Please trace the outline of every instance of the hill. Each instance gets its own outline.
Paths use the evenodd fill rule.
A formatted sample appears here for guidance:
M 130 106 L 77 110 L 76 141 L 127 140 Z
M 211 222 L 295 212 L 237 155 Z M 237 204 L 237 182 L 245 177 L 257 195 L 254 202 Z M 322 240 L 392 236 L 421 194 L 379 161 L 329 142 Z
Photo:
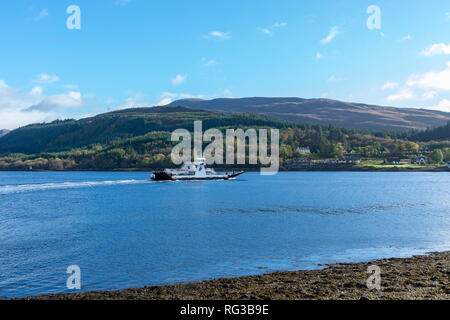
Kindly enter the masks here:
M 10 132 L 10 130 L 4 129 L 0 129 L 0 138 L 4 136 Z
M 141 108 L 120 110 L 78 120 L 68 120 L 29 125 L 12 131 L 0 139 L 0 170 L 28 170 L 30 167 L 37 170 L 103 170 L 144 168 L 149 169 L 172 167 L 170 154 L 175 143 L 171 141 L 171 132 L 182 127 L 192 132 L 194 120 L 203 120 L 203 131 L 212 128 L 217 128 L 223 131 L 227 128 L 280 128 L 280 158 L 283 163 L 291 163 L 294 159 L 302 156 L 299 146 L 309 147 L 314 159 L 343 157 L 347 150 L 355 151 L 360 156 L 375 158 L 380 161 L 380 157 L 419 154 L 423 151 L 427 153 L 441 147 L 447 160 L 450 155 L 450 141 L 448 131 L 450 125 L 426 131 L 373 131 L 293 122 L 251 113 L 222 113 L 186 107 L 167 107 Z M 421 138 L 416 141 L 430 141 L 418 144 L 413 142 L 412 137 Z
M 288 127 L 287 122 L 277 119 L 272 119 L 268 117 L 242 114 L 227 114 L 185 107 L 154 107 L 152 108 L 142 108 L 126 109 L 102 114 L 92 117 L 79 120 L 58 120 L 50 123 L 36 124 L 29 125 L 12 131 L 0 140 L 0 154 L 19 153 L 31 154 L 45 152 L 54 152 L 65 151 L 94 144 L 108 145 L 116 141 L 141 136 L 151 132 L 171 132 L 177 129 L 182 128 L 193 131 L 194 120 L 203 120 L 203 129 L 233 126 L 237 127 L 254 126 Z
M 395 130 L 426 129 L 445 125 L 450 118 L 450 113 L 423 109 L 386 107 L 356 103 L 351 103 L 327 99 L 278 98 L 253 97 L 249 98 L 229 99 L 225 98 L 209 100 L 195 99 L 185 99 L 174 101 L 170 106 L 183 106 L 230 113 L 235 112 L 250 112 L 292 121 L 319 124 L 332 124 L 336 126 L 381 130 Z

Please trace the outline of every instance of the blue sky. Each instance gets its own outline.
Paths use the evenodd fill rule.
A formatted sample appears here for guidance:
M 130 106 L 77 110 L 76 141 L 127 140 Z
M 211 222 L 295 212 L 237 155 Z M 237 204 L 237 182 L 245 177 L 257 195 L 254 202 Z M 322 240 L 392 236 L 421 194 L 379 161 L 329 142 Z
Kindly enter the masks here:
M 183 97 L 215 98 L 220 97 L 283 96 L 311 98 L 322 97 L 347 101 L 403 107 L 433 108 L 450 112 L 450 2 L 446 0 L 351 1 L 347 0 L 319 1 L 284 0 L 272 1 L 241 0 L 237 1 L 191 0 L 157 1 L 149 0 L 15 0 L 0 3 L 0 36 L 3 45 L 0 51 L 0 128 L 10 129 L 33 122 L 48 121 L 58 118 L 78 118 L 120 108 L 164 104 Z M 81 13 L 81 29 L 68 30 L 66 22 L 70 15 L 65 10 L 71 5 L 79 6 Z M 369 29 L 366 23 L 370 15 L 366 11 L 370 5 L 379 6 L 381 15 L 381 29 Z

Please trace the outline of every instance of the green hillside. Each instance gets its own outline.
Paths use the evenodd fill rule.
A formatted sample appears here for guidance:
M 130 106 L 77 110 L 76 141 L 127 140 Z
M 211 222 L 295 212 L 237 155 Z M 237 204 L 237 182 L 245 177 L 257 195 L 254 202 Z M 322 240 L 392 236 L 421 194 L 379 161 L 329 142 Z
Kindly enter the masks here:
M 388 157 L 409 157 L 413 155 L 429 156 L 433 150 L 442 150 L 445 161 L 450 160 L 450 137 L 448 133 L 450 122 L 446 126 L 424 131 L 375 131 L 341 128 L 330 125 L 317 125 L 294 122 L 273 118 L 263 115 L 236 113 L 228 114 L 184 107 L 157 107 L 153 108 L 126 109 L 98 115 L 94 117 L 78 120 L 55 121 L 51 123 L 35 124 L 17 129 L 0 138 L 0 170 L 23 170 L 28 168 L 50 170 L 77 170 L 148 169 L 171 167 L 170 153 L 175 143 L 170 140 L 171 134 L 175 129 L 183 128 L 193 132 L 194 120 L 203 120 L 203 131 L 212 128 L 217 128 L 223 131 L 227 128 L 280 128 L 280 159 L 282 163 L 291 163 L 295 158 L 302 157 L 298 147 L 309 147 L 311 151 L 310 157 L 317 159 L 341 158 L 350 152 L 362 158 L 382 161 Z
M 126 109 L 98 115 L 94 117 L 78 120 L 55 121 L 47 124 L 34 124 L 14 130 L 0 140 L 0 154 L 19 153 L 31 154 L 43 152 L 51 152 L 68 151 L 72 149 L 96 144 L 107 145 L 119 140 L 141 136 L 151 132 L 157 132 L 162 131 L 171 132 L 180 127 L 192 131 L 194 120 L 202 120 L 204 129 L 215 127 L 241 126 L 258 126 L 281 127 L 289 126 L 288 122 L 263 116 L 258 116 L 242 114 L 227 114 L 183 107 L 155 107 L 152 108 Z
M 448 121 L 446 125 L 441 127 L 433 128 L 428 129 L 423 131 L 415 131 L 411 132 L 408 136 L 411 140 L 423 141 L 426 142 L 431 141 L 435 141 L 450 140 L 450 121 Z

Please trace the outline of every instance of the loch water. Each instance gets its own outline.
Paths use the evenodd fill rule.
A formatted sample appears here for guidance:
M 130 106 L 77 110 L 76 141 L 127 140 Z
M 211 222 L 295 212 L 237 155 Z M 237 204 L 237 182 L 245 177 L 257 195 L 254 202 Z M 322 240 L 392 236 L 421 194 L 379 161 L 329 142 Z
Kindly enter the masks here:
M 265 273 L 280 270 L 313 269 L 324 263 L 366 261 L 379 258 L 408 256 L 450 249 L 450 173 L 384 172 L 282 172 L 272 176 L 263 176 L 258 173 L 247 173 L 233 181 L 169 182 L 161 183 L 149 181 L 150 173 L 140 172 L 0 172 L 0 298 L 20 297 L 47 293 L 72 292 L 66 286 L 68 266 L 80 266 L 82 290 L 105 290 L 189 282 L 220 277 L 229 277 Z

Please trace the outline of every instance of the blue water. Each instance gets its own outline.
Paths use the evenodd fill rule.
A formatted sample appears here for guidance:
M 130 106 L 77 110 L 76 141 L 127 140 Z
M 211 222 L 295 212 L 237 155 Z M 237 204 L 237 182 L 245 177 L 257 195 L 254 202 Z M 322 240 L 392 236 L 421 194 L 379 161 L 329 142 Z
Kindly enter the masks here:
M 0 297 L 18 297 L 45 293 L 66 292 L 67 266 L 78 265 L 81 269 L 82 290 L 113 289 L 184 282 L 214 278 L 263 273 L 279 270 L 312 269 L 323 263 L 370 260 L 385 257 L 404 257 L 427 252 L 450 249 L 450 173 L 400 173 L 312 172 L 280 173 L 274 176 L 262 176 L 257 173 L 248 173 L 235 181 L 184 182 L 162 183 L 148 182 L 148 173 L 110 172 L 0 172 Z

